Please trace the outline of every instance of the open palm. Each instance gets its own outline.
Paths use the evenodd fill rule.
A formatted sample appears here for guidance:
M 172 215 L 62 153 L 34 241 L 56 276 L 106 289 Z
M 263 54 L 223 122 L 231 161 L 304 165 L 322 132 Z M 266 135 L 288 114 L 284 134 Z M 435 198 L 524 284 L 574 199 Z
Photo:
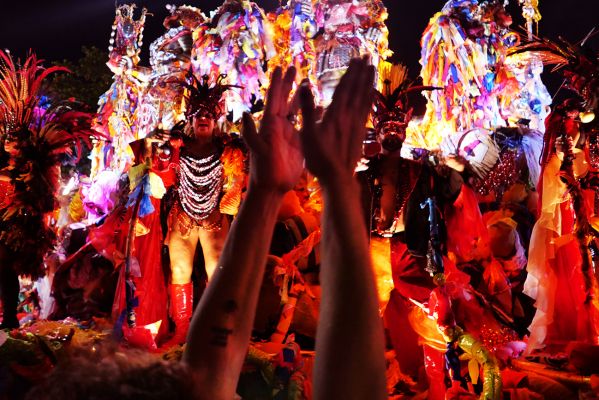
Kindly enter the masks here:
M 317 121 L 317 110 L 314 104 L 314 99 L 309 88 L 302 86 L 300 90 L 300 95 L 304 122 L 301 135 L 307 168 L 323 183 L 328 184 L 334 181 L 344 183 L 353 180 L 354 171 L 361 154 L 362 142 L 365 138 L 367 118 L 372 106 L 374 77 L 375 73 L 374 68 L 369 63 L 368 58 L 352 60 L 346 73 L 341 80 L 335 91 L 332 102 L 326 111 L 321 121 Z
M 302 175 L 304 160 L 299 136 L 293 124 L 288 117 L 291 111 L 289 96 L 295 77 L 295 68 L 288 69 L 283 78 L 281 68 L 276 68 L 272 76 L 263 118 L 258 132 L 251 116 L 246 113 L 243 119 L 243 135 L 250 149 L 250 187 L 260 187 L 284 193 L 292 189 Z

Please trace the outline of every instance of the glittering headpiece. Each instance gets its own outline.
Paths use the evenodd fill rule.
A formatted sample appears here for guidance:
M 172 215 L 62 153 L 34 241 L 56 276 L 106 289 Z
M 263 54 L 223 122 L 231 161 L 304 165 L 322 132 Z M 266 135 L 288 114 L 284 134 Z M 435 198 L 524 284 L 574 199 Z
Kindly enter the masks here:
M 109 49 L 111 61 L 115 59 L 118 61 L 119 57 L 128 56 L 136 64 L 139 60 L 139 56 L 143 41 L 143 30 L 147 11 L 144 7 L 138 20 L 134 19 L 135 4 L 124 4 L 117 7 L 112 29 Z
M 223 94 L 229 89 L 240 86 L 222 84 L 224 80 L 227 76 L 223 74 L 219 75 L 214 83 L 211 83 L 211 79 L 208 75 L 204 75 L 201 79 L 197 79 L 195 75 L 189 74 L 188 80 L 183 85 L 187 91 L 185 96 L 187 107 L 185 115 L 188 120 L 202 110 L 208 111 L 217 121 L 224 113 L 225 109 Z

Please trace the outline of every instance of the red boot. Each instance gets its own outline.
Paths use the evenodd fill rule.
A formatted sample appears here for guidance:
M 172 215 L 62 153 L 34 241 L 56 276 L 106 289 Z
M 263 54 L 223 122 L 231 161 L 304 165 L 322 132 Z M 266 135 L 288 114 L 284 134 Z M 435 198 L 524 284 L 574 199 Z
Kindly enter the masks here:
M 193 302 L 193 283 L 188 283 L 186 284 L 173 284 L 169 285 L 170 305 L 170 315 L 176 326 L 174 334 L 162 347 L 166 349 L 185 343 L 187 334 L 189 327 L 192 314 Z

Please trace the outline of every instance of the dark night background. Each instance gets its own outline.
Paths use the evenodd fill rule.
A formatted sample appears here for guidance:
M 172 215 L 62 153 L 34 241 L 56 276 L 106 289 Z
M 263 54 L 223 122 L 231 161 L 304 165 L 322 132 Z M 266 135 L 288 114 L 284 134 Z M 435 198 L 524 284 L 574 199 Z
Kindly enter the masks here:
M 0 48 L 9 49 L 14 54 L 22 56 L 30 49 L 34 50 L 40 57 L 50 61 L 66 59 L 77 60 L 81 55 L 81 46 L 96 46 L 104 50 L 107 48 L 114 16 L 115 2 L 111 0 L 3 0 L 0 12 Z M 430 17 L 442 8 L 445 0 L 385 0 L 390 15 L 387 22 L 390 32 L 390 44 L 395 53 L 394 59 L 408 64 L 412 77 L 418 74 L 419 44 L 420 36 Z M 598 10 L 599 0 L 540 0 L 540 10 L 543 18 L 540 24 L 540 34 L 553 38 L 561 36 L 573 42 L 580 40 L 595 26 L 599 26 Z M 147 48 L 152 41 L 165 31 L 161 24 L 166 13 L 165 4 L 189 4 L 200 8 L 207 14 L 221 4 L 223 0 L 167 1 L 137 0 L 137 5 L 146 7 L 154 16 L 148 16 L 144 36 L 144 51 L 141 64 L 147 64 Z M 509 9 L 514 17 L 514 26 L 523 24 L 517 0 L 512 0 Z M 258 4 L 267 10 L 272 10 L 279 5 L 279 0 L 256 0 Z M 596 50 L 599 39 L 597 34 L 591 42 Z

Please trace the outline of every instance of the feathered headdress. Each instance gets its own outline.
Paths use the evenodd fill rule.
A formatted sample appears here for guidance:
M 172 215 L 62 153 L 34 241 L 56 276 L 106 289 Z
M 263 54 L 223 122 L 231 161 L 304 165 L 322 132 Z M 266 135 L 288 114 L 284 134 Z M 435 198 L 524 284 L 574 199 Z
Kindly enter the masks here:
M 219 75 L 216 80 L 212 83 L 210 77 L 205 74 L 200 80 L 193 74 L 189 74 L 187 81 L 182 85 L 186 88 L 185 102 L 187 106 L 185 115 L 188 120 L 202 110 L 209 112 L 216 121 L 224 114 L 225 108 L 223 96 L 226 91 L 232 88 L 238 88 L 239 86 L 223 84 L 223 80 L 227 77 L 223 74 Z
M 407 95 L 415 91 L 434 90 L 441 89 L 433 86 L 414 86 L 412 81 L 407 79 L 408 73 L 406 66 L 402 64 L 392 64 L 385 61 L 380 64 L 379 70 L 381 91 L 376 91 L 374 103 L 373 121 L 374 129 L 380 133 L 385 126 L 393 125 L 396 129 L 405 130 L 411 118 L 412 110 L 409 106 Z
M 567 87 L 579 94 L 585 101 L 584 108 L 588 111 L 598 112 L 599 106 L 599 55 L 591 53 L 589 49 L 584 46 L 584 41 L 579 45 L 574 45 L 560 37 L 555 41 L 545 38 L 535 37 L 534 41 L 519 46 L 511 51 L 510 54 L 515 54 L 526 53 L 541 60 L 546 65 L 554 65 L 552 72 L 561 71 L 566 79 Z M 587 38 L 598 32 L 591 31 Z
M 45 69 L 42 66 L 42 60 L 37 59 L 36 55 L 30 55 L 22 66 L 17 67 L 10 55 L 0 50 L 0 138 L 4 138 L 7 133 L 15 132 L 28 127 L 32 123 L 34 115 L 34 110 L 38 103 L 39 99 L 39 94 L 43 81 L 48 75 L 60 71 L 69 72 L 66 68 L 57 66 Z
M 50 108 L 46 110 L 37 109 L 42 82 L 50 73 L 67 70 L 60 67 L 42 69 L 41 62 L 33 54 L 18 68 L 10 56 L 0 50 L 0 101 L 0 129 L 3 145 L 0 150 L 8 160 L 1 172 L 10 179 L 11 193 L 0 212 L 0 240 L 19 255 L 18 273 L 36 277 L 40 272 L 43 256 L 53 243 L 54 233 L 45 220 L 45 215 L 54 210 L 60 172 L 59 167 L 62 162 L 73 155 L 73 148 L 81 146 L 81 140 L 86 141 L 95 134 L 91 129 L 91 116 L 86 113 L 78 112 L 65 105 Z

